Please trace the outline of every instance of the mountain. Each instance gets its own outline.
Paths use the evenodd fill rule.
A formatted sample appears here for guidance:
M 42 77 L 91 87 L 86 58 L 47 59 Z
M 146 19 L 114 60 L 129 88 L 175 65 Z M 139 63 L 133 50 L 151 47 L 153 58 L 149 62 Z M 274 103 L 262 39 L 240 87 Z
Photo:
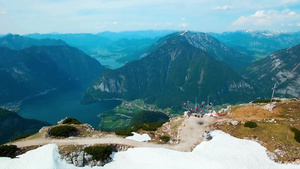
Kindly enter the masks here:
M 169 30 L 142 30 L 138 31 L 132 31 L 114 32 L 108 32 L 110 31 L 103 32 L 96 34 L 102 37 L 105 37 L 113 40 L 124 39 L 130 39 L 128 40 L 137 39 L 155 39 L 158 37 L 163 37 L 169 34 L 176 32 L 177 31 Z
M 5 109 L 0 108 L 0 144 L 6 143 L 7 142 L 16 137 L 21 136 L 26 134 L 27 135 L 33 134 L 39 131 L 39 129 L 43 127 L 44 126 L 50 126 L 50 124 L 49 123 L 36 120 L 32 119 L 27 119 L 23 118 L 16 113 L 17 112 L 12 112 Z
M 78 48 L 83 51 L 89 55 L 95 50 L 97 51 L 98 48 L 104 50 L 107 46 L 108 44 L 112 42 L 112 40 L 108 38 L 99 36 L 94 34 L 83 33 L 77 34 L 36 34 L 38 33 L 34 34 L 25 35 L 25 37 L 37 39 L 43 39 L 48 38 L 53 39 L 62 40 L 69 44 L 71 46 L 77 47 Z
M 221 34 L 213 33 L 209 33 L 213 36 L 227 45 L 243 53 L 253 56 L 257 59 L 263 58 L 269 55 L 273 52 L 278 50 L 287 48 L 296 45 L 300 43 L 300 33 L 298 32 L 293 33 L 283 32 L 260 31 L 238 31 L 234 32 L 226 32 Z
M 9 102 L 18 101 L 44 92 L 58 87 L 70 80 L 78 79 L 93 76 L 99 76 L 104 69 L 104 67 L 97 61 L 76 48 L 68 46 L 35 46 L 21 50 L 12 50 L 4 47 L 0 47 L 0 77 L 1 81 L 0 86 L 0 105 Z
M 8 49 L 19 50 L 24 49 L 33 46 L 67 46 L 68 44 L 61 40 L 47 39 L 35 39 L 24 37 L 19 35 L 15 35 L 9 34 L 8 35 L 1 37 L 0 38 L 0 46 L 10 48 Z
M 217 60 L 215 55 L 211 56 L 208 52 L 212 52 L 210 48 L 202 51 L 201 47 L 197 48 L 196 41 L 191 41 L 189 37 L 195 34 L 187 35 L 180 33 L 176 33 L 162 39 L 152 47 L 153 51 L 140 60 L 129 63 L 123 67 L 115 70 L 106 70 L 91 87 L 87 90 L 83 102 L 91 102 L 103 99 L 120 98 L 130 100 L 141 98 L 150 103 L 154 103 L 161 107 L 178 107 L 186 100 L 194 100 L 196 96 L 200 100 L 206 100 L 208 96 L 210 101 L 217 104 L 242 101 L 249 101 L 254 97 L 255 93 L 254 88 L 229 66 L 223 61 Z M 229 57 L 222 56 L 224 59 Z
M 24 35 L 27 37 L 38 39 L 48 38 L 55 39 L 60 39 L 66 41 L 70 45 L 78 48 L 94 58 L 111 59 L 118 61 L 116 62 L 126 63 L 131 61 L 140 59 L 141 55 L 143 55 L 149 46 L 150 46 L 161 37 L 173 32 L 175 31 L 159 31 L 150 30 L 146 31 L 136 31 L 114 32 L 103 32 L 96 34 L 78 33 L 80 34 L 34 34 Z
M 162 44 L 168 39 L 171 37 L 176 36 L 179 38 L 183 38 L 186 41 L 193 46 L 202 50 L 206 52 L 211 56 L 220 61 L 224 61 L 225 62 L 235 70 L 239 72 L 245 68 L 245 66 L 248 66 L 253 60 L 253 58 L 247 55 L 239 53 L 239 52 L 232 48 L 228 47 L 224 44 L 212 36 L 206 33 L 200 33 L 202 32 L 194 33 L 193 33 L 187 30 L 179 33 L 170 34 L 170 35 L 160 39 L 156 44 L 154 44 L 152 48 L 156 48 Z
M 265 58 L 255 62 L 247 68 L 247 72 L 244 76 L 258 85 L 267 96 L 271 97 L 272 89 L 275 83 L 277 84 L 276 94 L 287 97 L 300 97 L 300 44 L 286 49 L 284 49 L 274 52 L 270 55 Z

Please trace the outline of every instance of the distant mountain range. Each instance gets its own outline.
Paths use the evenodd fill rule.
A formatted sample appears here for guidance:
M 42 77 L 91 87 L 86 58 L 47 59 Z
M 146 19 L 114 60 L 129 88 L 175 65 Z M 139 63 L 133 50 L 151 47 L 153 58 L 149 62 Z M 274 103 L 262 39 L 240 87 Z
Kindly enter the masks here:
M 234 69 L 239 70 L 243 67 L 245 67 L 250 63 L 252 59 L 226 46 L 219 41 L 208 34 L 200 33 L 193 33 L 186 31 L 169 35 L 161 39 L 151 47 L 152 51 L 146 56 L 140 60 L 129 63 L 117 70 L 106 70 L 91 87 L 86 91 L 84 102 L 92 102 L 101 99 L 121 98 L 130 100 L 140 98 L 144 99 L 150 103 L 154 103 L 162 107 L 179 107 L 184 101 L 193 100 L 197 97 L 200 100 L 207 100 L 207 96 L 213 102 L 217 104 L 242 102 L 243 101 L 248 101 L 256 97 L 256 90 L 254 86 L 246 80 L 241 77 Z
M 260 59 L 265 57 L 271 54 L 272 52 L 283 49 L 300 44 L 300 32 L 294 32 L 296 33 L 288 32 L 281 32 L 261 31 L 238 31 L 234 32 L 226 32 L 221 34 L 213 33 L 209 33 L 213 36 L 228 46 L 233 48 L 237 50 L 242 53 L 255 57 L 256 59 Z
M 70 44 L 58 39 L 65 39 L 69 42 L 89 51 L 99 52 L 100 48 L 109 52 L 100 56 L 111 57 L 118 52 L 118 59 L 127 62 L 135 60 L 116 70 L 107 70 L 87 91 L 83 102 L 92 102 L 98 100 L 116 98 L 130 99 L 142 98 L 151 103 L 155 103 L 164 107 L 177 105 L 183 100 L 192 100 L 196 97 L 200 100 L 205 100 L 209 97 L 216 104 L 248 101 L 259 97 L 263 98 L 268 97 L 270 88 L 277 82 L 278 86 L 277 93 L 286 96 L 298 96 L 298 70 L 299 56 L 297 46 L 279 51 L 273 53 L 264 59 L 252 63 L 257 57 L 260 50 L 262 55 L 271 51 L 297 42 L 299 33 L 278 33 L 262 31 L 251 32 L 241 31 L 230 33 L 217 34 L 193 33 L 188 31 L 178 32 L 165 36 L 168 31 L 141 31 L 139 32 L 129 32 L 117 33 L 105 32 L 98 34 L 33 34 L 26 37 L 15 35 L 8 35 L 0 38 L 0 54 L 0 77 L 4 80 L 0 85 L 0 104 L 9 101 L 25 98 L 54 88 L 69 79 L 74 79 L 101 73 L 105 69 L 99 63 L 76 48 L 68 46 Z M 43 37 L 51 37 L 57 39 L 38 39 Z M 259 44 L 264 44 L 262 48 Z M 265 46 L 266 51 L 262 51 Z M 217 37 L 220 41 L 213 37 Z M 27 37 L 35 37 L 36 39 Z
M 50 124 L 49 123 L 36 120 L 32 119 L 27 119 L 23 118 L 20 116 L 15 112 L 13 112 L 0 108 L 0 144 L 6 143 L 7 142 L 14 138 L 26 135 L 30 135 L 36 133 L 44 126 L 50 126 Z
M 24 35 L 27 37 L 38 39 L 43 39 L 47 38 L 56 39 L 60 39 L 66 42 L 70 45 L 78 48 L 94 58 L 113 59 L 117 61 L 122 63 L 126 63 L 131 61 L 140 59 L 143 54 L 147 49 L 151 45 L 160 38 L 175 31 L 159 31 L 149 30 L 147 31 L 128 31 L 116 33 L 117 32 L 104 32 L 96 34 L 79 33 L 77 34 L 34 34 Z
M 97 61 L 76 48 L 60 44 L 67 44 L 60 41 L 58 44 L 53 44 L 54 40 L 41 40 L 45 43 L 41 44 L 52 44 L 56 46 L 33 46 L 31 45 L 34 41 L 30 39 L 18 36 L 11 37 L 5 37 L 14 40 L 6 42 L 4 46 L 9 46 L 12 48 L 19 49 L 25 46 L 32 46 L 21 50 L 14 50 L 4 47 L 0 47 L 0 77 L 1 81 L 0 86 L 0 104 L 21 100 L 25 98 L 33 96 L 58 87 L 70 80 L 94 76 L 98 76 L 105 68 Z
M 61 40 L 47 39 L 39 39 L 27 38 L 19 35 L 15 35 L 9 34 L 8 35 L 1 37 L 0 38 L 0 46 L 9 48 L 10 49 L 15 50 L 19 50 L 27 48 L 33 46 L 67 46 L 69 45 L 65 42 Z
M 275 83 L 277 84 L 276 93 L 277 96 L 294 97 L 300 97 L 300 44 L 289 48 L 284 49 L 274 52 L 270 55 L 265 58 L 255 62 L 248 67 L 245 73 L 244 77 L 246 77 L 251 81 L 261 88 L 265 95 L 270 94 L 273 87 Z

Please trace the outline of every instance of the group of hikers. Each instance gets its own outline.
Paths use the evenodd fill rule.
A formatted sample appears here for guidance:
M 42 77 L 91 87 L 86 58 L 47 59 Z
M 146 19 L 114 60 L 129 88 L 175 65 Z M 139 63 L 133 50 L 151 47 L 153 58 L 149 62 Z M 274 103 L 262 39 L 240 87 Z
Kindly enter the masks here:
M 195 117 L 203 117 L 206 111 L 208 111 L 208 109 L 212 108 L 213 104 L 210 102 L 206 105 L 205 106 L 205 102 L 204 100 L 201 104 L 195 103 L 196 104 L 189 102 L 191 101 L 187 101 L 187 102 L 183 104 L 183 108 L 187 110 L 188 111 L 187 114 L 189 116 L 193 113 L 200 113 L 200 115 L 196 114 Z
M 185 114 L 188 118 L 189 117 L 193 114 L 191 113 L 195 113 L 195 115 L 193 116 L 200 118 L 200 117 L 202 118 L 206 112 L 207 112 L 212 108 L 213 104 L 210 102 L 209 101 L 207 105 L 206 106 L 204 101 L 200 104 L 194 103 L 196 104 L 189 102 L 191 101 L 187 101 L 187 102 L 183 104 L 183 108 L 187 110 L 186 112 L 185 110 Z M 208 140 L 212 139 L 212 137 L 209 131 L 205 130 L 204 134 L 203 132 L 203 137 L 204 137 Z

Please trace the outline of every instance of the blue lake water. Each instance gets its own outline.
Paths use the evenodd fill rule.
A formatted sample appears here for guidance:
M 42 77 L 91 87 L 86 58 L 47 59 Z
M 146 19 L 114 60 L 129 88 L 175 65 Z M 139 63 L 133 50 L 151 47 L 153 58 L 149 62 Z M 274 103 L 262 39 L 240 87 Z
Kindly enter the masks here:
M 83 84 L 76 81 L 69 82 L 62 86 L 56 90 L 50 92 L 45 95 L 35 97 L 24 101 L 20 107 L 18 114 L 25 118 L 32 118 L 48 122 L 52 124 L 55 124 L 62 119 L 66 117 L 73 117 L 84 123 L 87 123 L 91 125 L 95 128 L 97 128 L 101 120 L 97 115 L 105 111 L 112 109 L 121 104 L 121 101 L 111 100 L 113 101 L 103 101 L 87 105 L 80 104 L 84 92 L 88 86 L 92 81 L 89 79 Z
M 100 63 L 108 68 L 112 69 L 116 69 L 121 67 L 125 65 L 124 64 L 116 61 L 113 59 L 104 59 L 99 57 L 97 58 L 96 58 Z

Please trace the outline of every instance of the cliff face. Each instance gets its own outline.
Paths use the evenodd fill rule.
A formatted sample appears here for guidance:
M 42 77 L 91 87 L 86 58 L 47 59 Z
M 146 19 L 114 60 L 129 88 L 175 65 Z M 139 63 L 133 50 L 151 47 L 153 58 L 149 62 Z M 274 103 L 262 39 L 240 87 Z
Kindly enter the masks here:
M 300 44 L 292 47 L 274 52 L 267 57 L 259 61 L 255 62 L 247 69 L 247 73 L 245 75 L 248 79 L 254 82 L 261 87 L 263 92 L 267 93 L 271 93 L 271 90 L 276 82 L 277 86 L 276 93 L 281 96 L 290 97 L 300 97 Z
M 85 95 L 85 100 L 88 101 L 116 98 L 130 99 L 144 98 L 147 102 L 157 104 L 163 107 L 173 106 L 175 107 L 188 100 L 194 100 L 196 96 L 200 100 L 207 100 L 208 95 L 211 101 L 218 104 L 227 102 L 246 101 L 254 97 L 255 93 L 253 86 L 241 77 L 229 66 L 225 62 L 218 60 L 207 52 L 201 49 L 196 47 L 189 42 L 188 38 L 183 37 L 184 35 L 177 34 L 167 38 L 154 46 L 153 51 L 139 61 L 132 62 L 117 70 L 109 70 L 103 73 L 98 79 L 87 91 Z
M 8 102 L 21 100 L 27 97 L 58 87 L 67 81 L 70 80 L 100 75 L 104 68 L 98 61 L 92 58 L 75 48 L 67 46 L 36 46 L 17 51 L 1 47 L 0 48 L 0 76 L 1 80 L 0 89 L 0 104 L 7 103 Z

